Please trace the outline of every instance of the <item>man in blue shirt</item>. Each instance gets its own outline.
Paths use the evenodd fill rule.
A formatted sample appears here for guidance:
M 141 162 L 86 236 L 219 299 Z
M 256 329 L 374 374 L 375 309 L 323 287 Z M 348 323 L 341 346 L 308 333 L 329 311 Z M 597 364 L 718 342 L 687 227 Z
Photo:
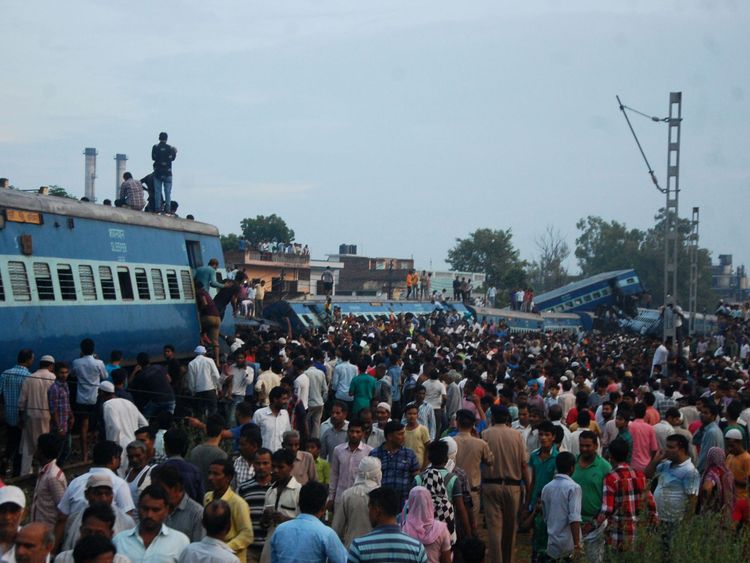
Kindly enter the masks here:
M 398 493 L 400 500 L 399 506 L 402 507 L 408 496 L 414 478 L 420 469 L 420 465 L 414 452 L 410 449 L 404 447 L 405 435 L 404 426 L 398 421 L 392 420 L 386 424 L 384 431 L 385 441 L 381 446 L 371 451 L 370 455 L 381 460 L 382 472 L 382 484 L 393 489 Z
M 703 424 L 700 443 L 700 453 L 696 464 L 698 471 L 702 474 L 706 468 L 707 456 L 710 449 L 714 447 L 724 448 L 724 436 L 716 420 L 719 415 L 720 408 L 714 401 L 706 401 L 701 410 L 701 420 Z
M 347 552 L 335 532 L 329 527 L 323 524 L 320 519 L 325 513 L 325 507 L 328 495 L 328 491 L 325 485 L 312 481 L 304 485 L 300 490 L 299 503 L 301 513 L 295 518 L 279 525 L 276 529 L 271 539 L 271 563 L 320 562 L 345 563 L 347 559 Z
M 158 561 L 162 563 L 176 563 L 184 549 L 189 545 L 190 541 L 186 535 L 163 524 L 169 515 L 169 507 L 167 493 L 159 485 L 150 485 L 142 491 L 139 501 L 139 524 L 134 528 L 120 532 L 114 537 L 113 542 L 117 549 L 117 553 L 126 556 L 132 561 Z
M 207 292 L 212 288 L 221 289 L 225 285 L 217 281 L 217 270 L 219 266 L 219 261 L 215 258 L 211 258 L 209 261 L 207 266 L 202 266 L 196 269 L 194 275 L 194 282 L 200 282 Z
M 5 475 L 8 463 L 12 462 L 12 473 L 14 477 L 20 475 L 21 465 L 21 455 L 20 446 L 22 431 L 19 421 L 19 400 L 22 386 L 25 378 L 31 375 L 29 368 L 33 365 L 34 359 L 33 351 L 29 349 L 21 349 L 17 356 L 17 365 L 3 372 L 0 378 L 0 394 L 4 398 L 5 410 L 6 434 L 6 446 L 2 462 L 0 466 L 0 475 Z
M 351 382 L 359 373 L 357 367 L 350 363 L 351 355 L 351 351 L 344 347 L 341 351 L 341 361 L 334 369 L 331 386 L 337 400 L 344 402 L 347 406 L 348 412 L 351 412 L 351 407 L 353 402 L 353 398 L 349 393 Z

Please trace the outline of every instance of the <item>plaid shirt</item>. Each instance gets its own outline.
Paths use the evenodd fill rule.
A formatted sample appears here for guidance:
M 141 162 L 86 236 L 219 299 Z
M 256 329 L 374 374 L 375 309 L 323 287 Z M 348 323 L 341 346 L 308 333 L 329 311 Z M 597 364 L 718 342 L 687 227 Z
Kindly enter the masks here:
M 67 432 L 72 414 L 69 397 L 69 389 L 67 383 L 56 380 L 48 391 L 48 397 L 53 426 L 56 426 L 55 422 L 55 414 L 59 420 L 59 428 L 63 429 Z
M 391 487 L 399 493 L 401 507 L 405 503 L 412 485 L 413 479 L 413 475 L 419 470 L 420 466 L 415 454 L 411 449 L 402 447 L 393 452 L 387 451 L 383 445 L 371 451 L 370 456 L 376 457 L 381 460 L 382 480 L 382 485 Z
M 19 422 L 19 400 L 23 383 L 26 377 L 31 375 L 28 369 L 25 366 L 17 365 L 2 373 L 0 377 L 0 394 L 3 396 L 5 405 L 5 420 L 8 425 L 14 426 L 18 426 Z
M 647 507 L 651 521 L 656 519 L 656 508 L 653 496 L 648 487 L 648 480 L 642 472 L 632 468 L 626 463 L 620 463 L 604 478 L 602 505 L 599 521 L 600 523 L 606 518 L 610 520 L 606 530 L 607 542 L 611 545 L 620 547 L 632 544 L 635 540 L 638 517 Z
M 677 408 L 678 404 L 676 400 L 671 397 L 665 397 L 662 399 L 658 399 L 655 406 L 659 413 L 662 419 L 665 419 L 667 410 L 670 408 Z

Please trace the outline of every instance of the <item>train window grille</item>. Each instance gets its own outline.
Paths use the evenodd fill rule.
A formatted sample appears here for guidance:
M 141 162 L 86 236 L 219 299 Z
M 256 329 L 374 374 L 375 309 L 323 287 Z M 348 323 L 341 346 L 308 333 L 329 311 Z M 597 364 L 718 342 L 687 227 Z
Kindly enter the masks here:
M 5 301 L 5 290 L 3 282 L 2 273 L 0 273 L 0 301 Z
M 120 291 L 121 299 L 126 300 L 134 300 L 134 292 L 129 270 L 127 267 L 117 267 L 117 274 L 118 280 L 120 287 Z
M 180 300 L 180 294 L 178 282 L 177 275 L 175 270 L 167 270 L 166 274 L 167 276 L 167 282 L 170 298 L 174 300 Z
M 73 301 L 77 299 L 75 283 L 72 269 L 69 264 L 58 264 L 57 269 L 58 282 L 59 282 L 62 300 Z
M 592 296 L 589 294 L 585 295 L 583 297 L 584 302 L 588 303 L 592 300 Z
M 601 297 L 601 293 L 599 291 L 595 291 L 592 295 L 594 299 L 599 299 Z
M 180 272 L 183 291 L 184 296 L 186 300 L 191 300 L 195 298 L 194 291 L 193 281 L 192 276 L 190 271 L 186 270 L 183 270 Z
M 78 275 L 82 294 L 84 300 L 96 300 L 97 296 L 95 280 L 92 266 L 88 265 L 78 265 Z
M 148 283 L 148 278 L 145 269 L 141 268 L 135 268 L 135 275 L 136 283 L 139 299 L 144 300 L 150 300 L 151 298 Z
M 8 263 L 8 267 L 10 279 L 10 285 L 13 297 L 17 301 L 31 301 L 31 293 L 25 265 L 23 262 L 12 261 Z
M 99 266 L 99 275 L 102 291 L 103 300 L 116 300 L 116 293 L 114 281 L 111 268 L 107 266 Z
M 581 298 L 576 298 L 574 301 L 574 305 L 577 306 L 583 305 L 582 304 L 583 302 Z
M 38 298 L 41 301 L 53 301 L 55 298 L 54 287 L 49 264 L 36 261 L 33 265 L 33 271 Z
M 160 300 L 166 299 L 165 288 L 161 270 L 155 268 L 151 270 L 151 275 L 154 294 L 155 299 Z

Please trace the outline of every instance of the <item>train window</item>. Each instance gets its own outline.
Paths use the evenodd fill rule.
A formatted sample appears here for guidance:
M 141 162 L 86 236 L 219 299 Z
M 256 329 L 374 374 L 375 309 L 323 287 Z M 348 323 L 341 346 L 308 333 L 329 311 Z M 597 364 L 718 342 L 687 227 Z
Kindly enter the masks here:
M 200 241 L 186 240 L 186 247 L 188 258 L 188 262 L 191 268 L 195 269 L 199 267 L 203 266 L 202 253 L 200 243 Z
M 122 300 L 134 300 L 134 294 L 132 282 L 129 271 L 128 267 L 117 267 L 117 274 L 118 280 L 120 287 L 120 292 Z
M 4 288 L 2 275 L 0 272 L 0 301 L 5 301 L 5 290 Z
M 601 297 L 601 293 L 598 291 L 594 291 L 592 295 L 594 299 L 599 299 Z
M 192 276 L 190 271 L 186 270 L 183 270 L 180 272 L 181 276 L 182 286 L 184 298 L 188 300 L 191 300 L 195 298 L 193 281 Z
M 145 269 L 141 268 L 136 268 L 135 271 L 136 286 L 137 288 L 139 299 L 144 300 L 150 300 L 150 293 L 148 283 L 148 278 Z
M 592 299 L 591 295 L 588 294 L 583 296 L 583 301 L 587 303 L 589 303 Z
M 178 281 L 177 276 L 175 270 L 167 270 L 166 274 L 169 293 L 171 299 L 180 299 L 180 295 Z
M 55 298 L 53 283 L 49 266 L 47 263 L 34 262 L 33 266 L 33 270 L 37 293 L 40 301 L 47 301 L 54 300 Z
M 602 296 L 606 296 L 610 295 L 611 292 L 609 288 L 603 288 L 601 292 L 602 294 Z
M 631 277 L 626 280 L 626 284 L 629 285 L 631 285 L 635 283 L 635 279 Z
M 16 301 L 31 301 L 31 294 L 25 264 L 21 262 L 12 261 L 8 263 L 8 267 L 10 279 L 10 285 L 13 296 Z
M 151 275 L 154 292 L 155 299 L 159 300 L 163 300 L 166 298 L 164 282 L 162 275 L 161 270 L 157 269 L 151 269 Z
M 96 288 L 93 269 L 90 265 L 79 265 L 78 269 L 79 279 L 84 300 L 96 300 L 97 298 Z
M 58 264 L 57 269 L 58 282 L 59 282 L 61 294 L 63 300 L 77 300 L 76 290 L 72 268 L 69 264 Z
M 582 304 L 582 300 L 581 298 L 577 298 L 574 300 L 574 304 L 577 306 L 581 305 Z
M 116 292 L 112 272 L 109 266 L 100 266 L 98 270 L 101 285 L 103 300 L 116 300 Z
M 573 305 L 572 301 L 569 301 L 565 303 L 564 306 L 565 309 L 568 309 L 573 307 Z

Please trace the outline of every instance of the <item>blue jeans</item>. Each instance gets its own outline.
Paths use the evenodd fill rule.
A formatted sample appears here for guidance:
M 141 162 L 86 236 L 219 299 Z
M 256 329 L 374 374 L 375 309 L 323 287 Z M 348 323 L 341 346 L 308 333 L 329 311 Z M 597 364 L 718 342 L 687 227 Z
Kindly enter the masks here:
M 156 401 L 150 400 L 145 406 L 143 412 L 144 416 L 149 419 L 156 416 L 160 412 L 164 410 L 168 411 L 173 414 L 176 405 L 176 401 Z
M 166 213 L 171 213 L 171 199 L 172 179 L 172 175 L 162 177 L 154 174 L 153 179 L 154 186 L 155 212 L 158 213 L 162 211 Z M 163 194 L 164 200 L 162 203 L 162 187 L 163 189 Z

